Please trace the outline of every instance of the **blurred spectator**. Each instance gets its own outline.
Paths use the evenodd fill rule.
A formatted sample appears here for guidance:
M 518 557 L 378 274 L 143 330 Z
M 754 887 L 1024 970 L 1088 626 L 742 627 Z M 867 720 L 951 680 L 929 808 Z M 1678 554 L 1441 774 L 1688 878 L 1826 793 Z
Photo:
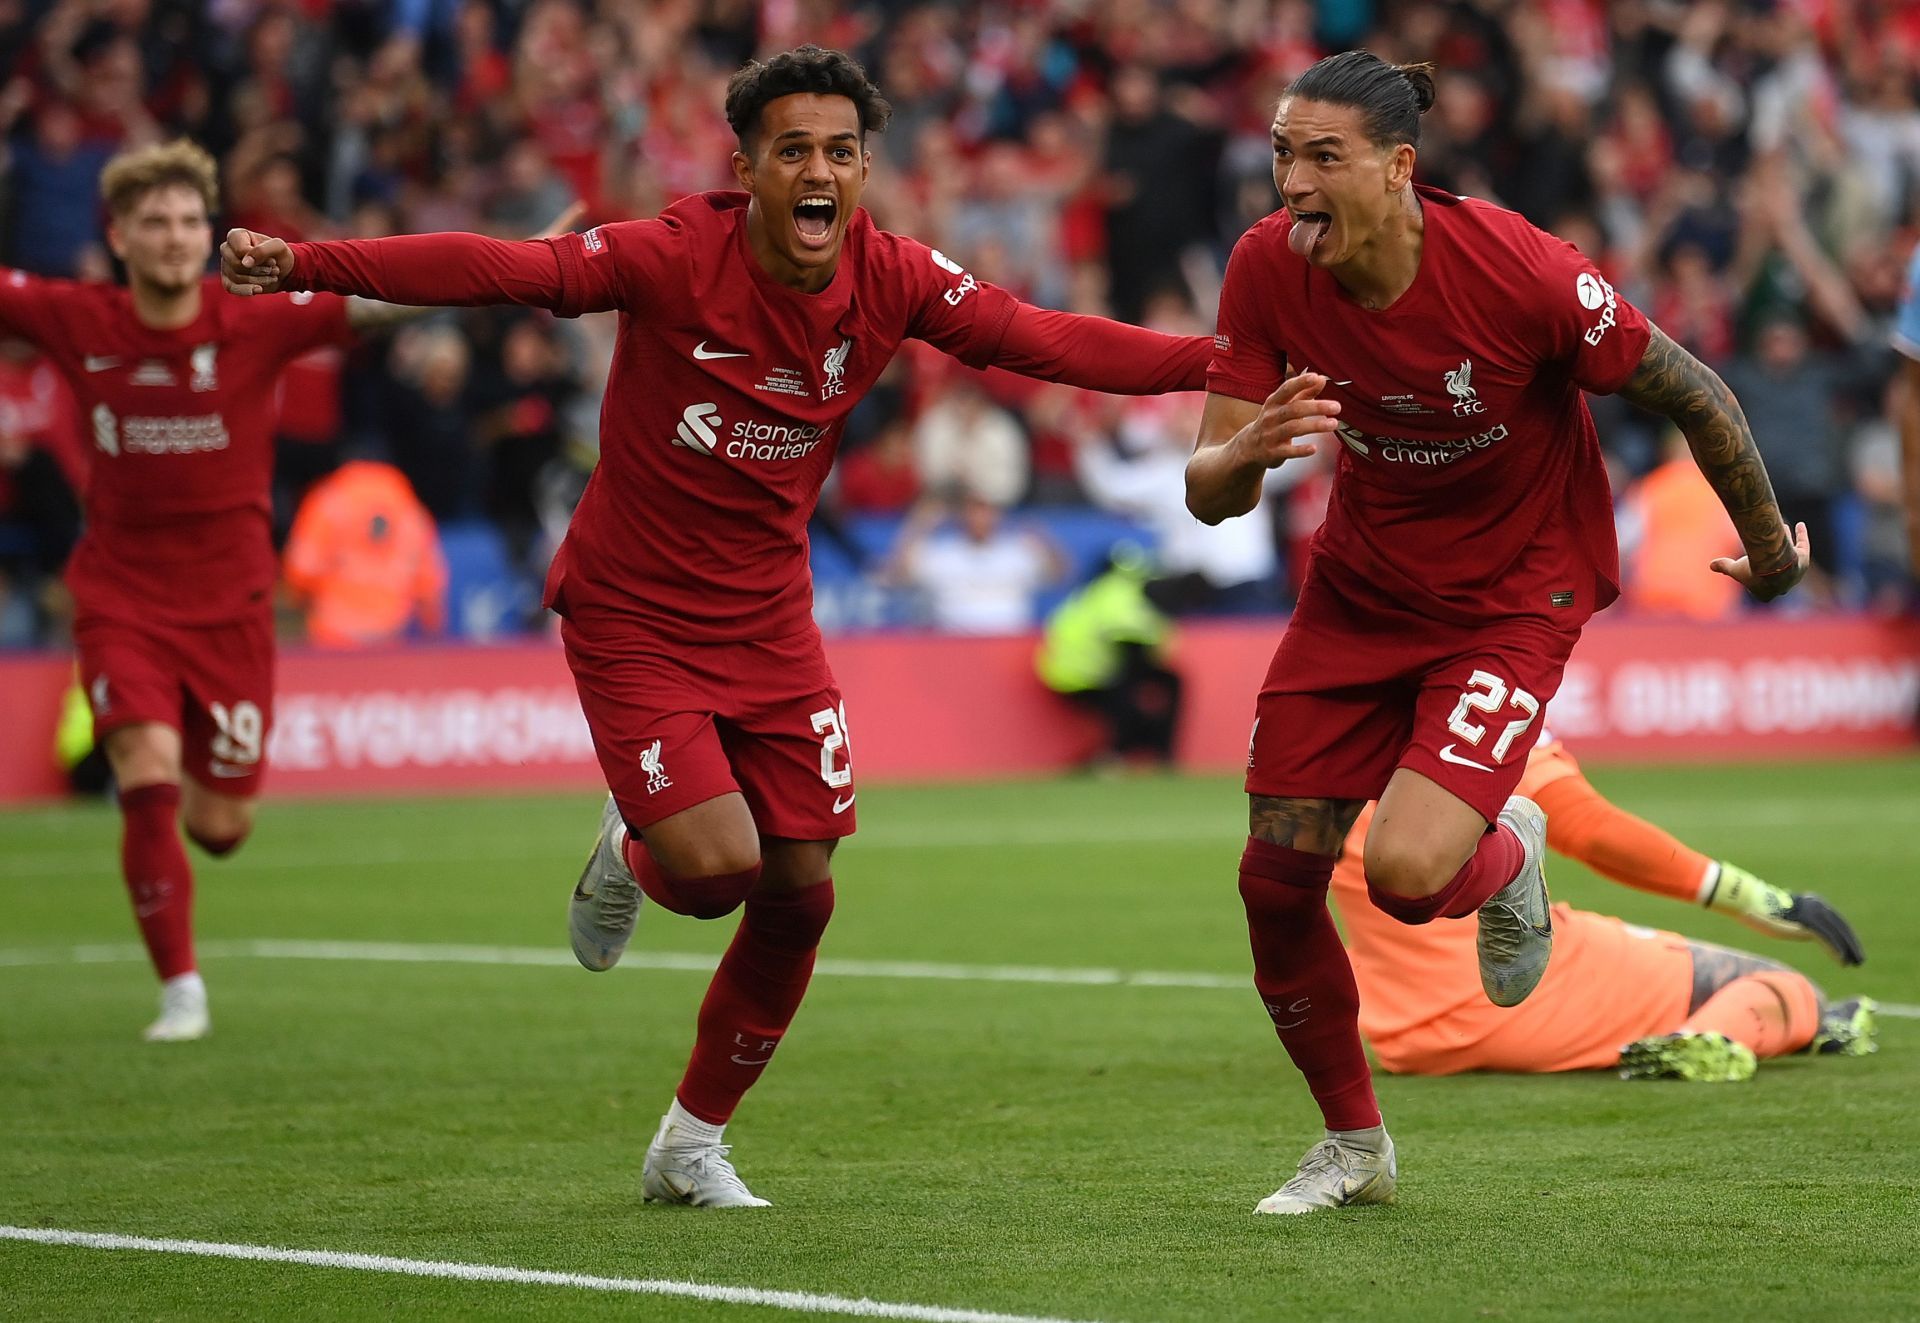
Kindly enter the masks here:
M 473 402 L 469 387 L 471 353 L 468 340 L 450 325 L 434 324 L 407 328 L 396 337 L 391 356 L 395 381 L 386 420 L 386 449 L 434 519 L 445 522 L 473 514 L 480 480 L 476 470 Z
M 295 601 L 304 609 L 307 638 L 318 646 L 335 648 L 363 647 L 398 640 L 413 626 L 429 636 L 445 631 L 447 572 L 434 522 L 397 468 L 381 463 L 356 459 L 315 485 L 297 513 L 284 553 L 284 578 Z
M 927 602 L 931 623 L 935 629 L 967 634 L 1007 634 L 1023 632 L 1035 624 L 1037 594 L 1064 576 L 1065 560 L 1056 546 L 1039 532 L 1008 525 L 999 503 L 970 492 L 952 504 L 936 499 L 923 502 L 903 525 L 887 571 L 891 580 L 919 591 Z
M 847 514 L 890 514 L 906 512 L 918 501 L 922 486 L 914 455 L 912 431 L 903 420 L 895 419 L 888 422 L 871 442 L 839 461 L 837 507 Z
M 1030 459 L 1026 434 L 1015 416 L 989 401 L 978 384 L 977 373 L 955 377 L 947 393 L 924 411 L 914 431 L 914 448 L 920 480 L 927 490 L 963 489 L 980 500 L 1004 507 L 1017 504 L 1026 492 L 1030 476 Z
M 1835 384 L 1829 364 L 1812 356 L 1806 330 L 1795 314 L 1778 313 L 1761 329 L 1755 353 L 1739 357 L 1724 369 L 1725 381 L 1742 405 L 1783 511 L 1790 523 L 1806 522 L 1815 564 L 1805 587 L 1824 597 L 1825 572 L 1835 564 L 1835 502 L 1845 489 L 1847 476 L 1834 407 Z
M 72 276 L 81 274 L 80 260 L 83 249 L 100 247 L 103 235 L 97 192 L 98 175 L 115 148 L 113 143 L 83 141 L 81 118 L 71 106 L 56 101 L 42 108 L 34 118 L 31 134 L 16 140 L 10 153 L 11 220 L 9 250 L 12 264 L 42 275 Z
M 1278 565 L 1272 507 L 1273 498 L 1304 471 L 1304 465 L 1290 464 L 1267 476 L 1261 504 L 1248 516 L 1210 527 L 1200 522 L 1187 510 L 1184 475 L 1204 404 L 1204 395 L 1173 395 L 1142 400 L 1112 401 L 1118 424 L 1108 435 L 1082 431 L 1075 452 L 1075 470 L 1087 494 L 1098 507 L 1138 519 L 1154 536 L 1161 577 L 1151 590 L 1155 603 L 1175 613 L 1269 610 L 1279 605 L 1275 581 Z
M 1711 620 L 1737 613 L 1743 593 L 1735 580 L 1708 570 L 1713 559 L 1744 555 L 1740 540 L 1719 498 L 1694 461 L 1684 435 L 1675 430 L 1667 435 L 1664 462 L 1630 489 L 1623 504 L 1623 605 L 1637 612 Z
M 1218 142 L 1194 123 L 1167 107 L 1156 73 L 1143 65 L 1125 64 L 1112 79 L 1112 116 L 1104 161 L 1108 202 L 1106 233 L 1109 287 L 1115 316 L 1137 321 L 1149 296 L 1169 287 L 1185 287 L 1182 264 L 1191 249 L 1212 239 L 1214 173 L 1219 154 Z
M 515 317 L 508 325 L 498 349 L 498 370 L 479 383 L 473 393 L 480 413 L 477 438 L 488 450 L 483 512 L 500 528 L 515 559 L 526 564 L 536 577 L 544 577 L 546 563 L 539 555 L 540 513 L 536 504 L 543 472 L 561 456 L 567 408 L 577 388 L 551 319 L 541 315 Z
M 80 533 L 79 491 L 84 480 L 86 454 L 81 445 L 75 407 L 67 388 L 53 368 L 20 340 L 0 339 L 0 646 L 23 646 L 49 633 L 56 612 L 49 608 L 63 598 L 57 576 Z
M 1148 599 L 1146 586 L 1151 566 L 1137 548 L 1119 547 L 1094 579 L 1072 594 L 1047 617 L 1035 670 L 1048 688 L 1097 715 L 1105 728 L 1105 745 L 1092 762 L 1095 767 L 1142 757 L 1164 767 L 1172 764 L 1183 690 L 1181 678 L 1168 664 L 1172 624 Z

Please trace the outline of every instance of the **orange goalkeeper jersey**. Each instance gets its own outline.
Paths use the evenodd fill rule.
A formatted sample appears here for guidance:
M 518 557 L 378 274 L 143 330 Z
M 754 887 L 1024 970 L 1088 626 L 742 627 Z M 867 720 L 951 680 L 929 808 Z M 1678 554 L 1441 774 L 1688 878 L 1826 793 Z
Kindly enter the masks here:
M 1692 962 L 1683 939 L 1556 903 L 1555 946 L 1547 973 L 1531 997 L 1518 1008 L 1504 1009 L 1488 1003 L 1479 982 L 1473 921 L 1440 919 L 1418 927 L 1403 924 L 1375 908 L 1368 898 L 1362 863 L 1365 833 L 1373 812 L 1370 805 L 1355 826 L 1334 872 L 1332 891 L 1360 991 L 1360 1027 L 1386 1070 L 1437 1074 L 1469 1069 L 1553 1070 L 1608 1066 L 1620 1045 L 1686 1013 Z M 1530 796 L 1555 781 L 1581 773 L 1561 744 L 1548 737 L 1534 749 L 1517 793 Z

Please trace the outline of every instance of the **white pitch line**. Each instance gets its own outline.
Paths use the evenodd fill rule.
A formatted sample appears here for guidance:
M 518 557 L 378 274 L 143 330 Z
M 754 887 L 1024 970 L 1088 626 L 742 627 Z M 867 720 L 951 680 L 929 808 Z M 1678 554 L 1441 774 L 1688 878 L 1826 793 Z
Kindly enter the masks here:
M 839 977 L 1085 986 L 1157 987 L 1243 991 L 1250 985 L 1247 976 L 1195 971 L 1134 971 L 1094 967 L 1001 966 L 930 962 L 822 959 L 814 972 Z M 211 941 L 197 944 L 200 955 L 217 959 L 283 959 L 375 963 L 440 964 L 572 968 L 576 962 L 567 952 L 540 947 L 262 939 L 245 941 Z M 94 944 L 69 947 L 0 949 L 0 968 L 144 962 L 148 955 L 137 944 Z M 709 973 L 717 966 L 719 956 L 699 953 L 630 951 L 622 958 L 620 969 Z M 1920 1005 L 1880 1002 L 1879 1013 L 1890 1018 L 1920 1019 Z
M 1090 986 L 1135 986 L 1243 990 L 1251 984 L 1246 976 L 1199 972 L 1131 971 L 1110 968 L 1007 966 L 931 962 L 824 959 L 817 963 L 815 973 L 840 977 Z M 537 947 L 339 941 L 253 940 L 199 942 L 199 954 L 214 959 L 281 959 L 381 963 L 453 964 L 573 968 L 577 962 L 565 950 Z M 40 967 L 72 964 L 137 963 L 148 957 L 138 944 L 101 945 L 54 948 L 0 949 L 0 967 Z M 711 973 L 718 964 L 718 954 L 628 951 L 618 969 Z
M 723 1304 L 758 1306 L 807 1313 L 909 1321 L 913 1323 L 1073 1323 L 1064 1319 L 854 1298 L 808 1292 L 716 1285 L 673 1280 L 624 1278 L 325 1250 L 297 1250 L 258 1245 L 123 1235 L 0 1225 L 0 1239 L 94 1250 L 133 1250 L 477 1282 L 556 1286 L 596 1291 L 692 1299 Z

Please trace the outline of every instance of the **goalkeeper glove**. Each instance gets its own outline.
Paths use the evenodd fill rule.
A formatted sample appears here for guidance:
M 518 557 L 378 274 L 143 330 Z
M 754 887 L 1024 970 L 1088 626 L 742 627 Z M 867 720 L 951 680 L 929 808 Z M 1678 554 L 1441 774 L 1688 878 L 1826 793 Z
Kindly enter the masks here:
M 1851 925 L 1820 896 L 1809 893 L 1792 893 L 1773 885 L 1732 864 L 1723 861 L 1703 903 L 1710 909 L 1732 915 L 1757 931 L 1792 940 L 1817 940 L 1843 965 L 1861 965 L 1865 955 Z

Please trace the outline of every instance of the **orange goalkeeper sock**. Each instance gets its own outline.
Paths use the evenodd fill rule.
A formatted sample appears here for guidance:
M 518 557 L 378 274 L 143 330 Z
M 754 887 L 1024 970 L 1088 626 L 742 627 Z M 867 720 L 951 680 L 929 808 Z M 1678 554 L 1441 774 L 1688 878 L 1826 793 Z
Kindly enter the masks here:
M 1533 797 L 1547 815 L 1548 845 L 1555 852 L 1583 863 L 1604 876 L 1635 888 L 1696 904 L 1701 902 L 1706 887 L 1717 874 L 1718 864 L 1656 826 L 1610 803 L 1581 775 L 1556 780 L 1534 792 Z
M 1747 1046 L 1763 1059 L 1797 1051 L 1810 1044 L 1819 1022 L 1819 997 L 1810 981 L 1794 971 L 1760 971 L 1737 978 L 1720 988 L 1685 1021 L 1682 1032 L 1716 1032 Z

